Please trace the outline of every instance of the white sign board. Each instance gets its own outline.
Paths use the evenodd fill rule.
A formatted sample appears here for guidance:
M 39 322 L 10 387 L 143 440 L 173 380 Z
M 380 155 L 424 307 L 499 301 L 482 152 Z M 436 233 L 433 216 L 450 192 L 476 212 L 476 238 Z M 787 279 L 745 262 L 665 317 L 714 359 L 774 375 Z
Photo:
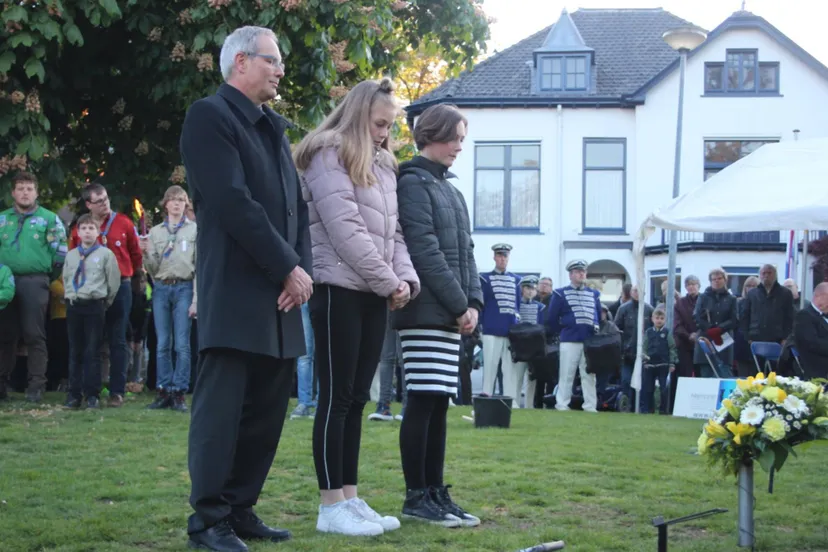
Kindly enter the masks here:
M 679 379 L 676 395 L 675 405 L 673 413 L 674 416 L 701 419 L 707 419 L 713 416 L 714 412 L 720 408 L 722 400 L 729 397 L 736 385 L 737 379 L 698 378 L 691 378 L 683 377 Z

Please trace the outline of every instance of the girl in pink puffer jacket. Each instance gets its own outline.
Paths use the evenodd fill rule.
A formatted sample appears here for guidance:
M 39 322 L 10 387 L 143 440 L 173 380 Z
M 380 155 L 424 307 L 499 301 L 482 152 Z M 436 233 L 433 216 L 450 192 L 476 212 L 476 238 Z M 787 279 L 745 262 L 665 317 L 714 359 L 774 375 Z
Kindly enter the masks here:
M 297 167 L 302 174 L 303 194 L 309 208 L 315 290 L 309 305 L 315 341 L 315 361 L 319 382 L 319 398 L 313 433 L 313 452 L 321 498 L 317 524 L 318 531 L 360 536 L 377 535 L 401 526 L 396 517 L 379 515 L 357 496 L 357 475 L 362 416 L 382 349 L 388 310 L 401 308 L 418 293 L 420 284 L 403 240 L 398 218 L 396 187 L 397 164 L 389 146 L 389 132 L 399 113 L 391 79 L 363 82 L 354 87 L 324 122 L 298 145 L 295 155 Z

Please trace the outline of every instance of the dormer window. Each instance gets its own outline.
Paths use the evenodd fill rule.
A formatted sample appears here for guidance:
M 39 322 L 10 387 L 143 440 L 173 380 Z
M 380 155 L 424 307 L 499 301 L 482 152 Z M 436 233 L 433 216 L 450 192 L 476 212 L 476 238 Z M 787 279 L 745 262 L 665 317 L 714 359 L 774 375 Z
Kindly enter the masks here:
M 540 78 L 539 87 L 540 91 L 582 91 L 586 90 L 588 79 L 587 55 L 557 55 L 540 57 L 539 78 Z
M 712 95 L 730 94 L 735 95 L 773 95 L 779 93 L 779 62 L 758 62 L 758 50 L 751 50 L 727 50 L 725 62 L 709 62 L 705 64 L 705 94 Z

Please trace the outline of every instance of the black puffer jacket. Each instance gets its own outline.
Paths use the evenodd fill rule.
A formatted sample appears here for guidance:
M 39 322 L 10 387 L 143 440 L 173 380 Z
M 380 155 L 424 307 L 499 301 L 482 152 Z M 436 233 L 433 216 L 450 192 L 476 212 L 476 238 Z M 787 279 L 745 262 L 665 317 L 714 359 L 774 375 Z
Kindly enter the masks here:
M 622 349 L 625 362 L 634 362 L 636 354 L 638 333 L 637 329 L 638 315 L 638 311 L 640 307 L 640 301 L 630 300 L 622 305 L 618 310 L 617 314 L 614 319 L 615 324 L 622 333 Z M 643 320 L 645 333 L 648 328 L 652 326 L 652 319 L 653 307 L 645 302 Z
M 705 334 L 710 328 L 718 327 L 724 332 L 732 333 L 738 327 L 737 298 L 726 288 L 718 290 L 708 287 L 700 296 L 694 311 L 694 319 L 701 334 Z M 733 361 L 733 345 L 718 353 L 723 362 L 730 365 Z M 694 354 L 694 363 L 703 365 L 707 362 L 700 348 L 697 343 Z
M 463 195 L 446 179 L 456 177 L 446 167 L 418 156 L 401 165 L 397 191 L 400 223 L 412 262 L 421 282 L 421 294 L 402 309 L 394 312 L 392 322 L 395 329 L 429 326 L 457 328 L 456 320 L 470 307 L 482 311 L 483 297 L 475 258 L 468 211 Z
M 778 283 L 774 282 L 769 292 L 762 284 L 749 292 L 746 299 L 742 303 L 742 312 L 740 312 L 740 322 L 742 331 L 749 341 L 781 342 L 793 332 L 794 305 L 792 292 Z

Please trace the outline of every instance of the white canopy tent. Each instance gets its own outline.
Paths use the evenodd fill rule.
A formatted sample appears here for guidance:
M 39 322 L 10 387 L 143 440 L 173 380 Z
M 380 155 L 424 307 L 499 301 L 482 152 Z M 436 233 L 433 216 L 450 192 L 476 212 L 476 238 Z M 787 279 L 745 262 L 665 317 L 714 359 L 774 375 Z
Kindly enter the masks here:
M 646 243 L 658 226 L 668 230 L 700 232 L 720 232 L 818 230 L 828 229 L 828 137 L 797 141 L 788 141 L 764 145 L 751 154 L 729 166 L 699 186 L 679 197 L 647 217 L 637 233 L 634 246 L 640 300 L 644 301 L 646 297 L 644 254 Z M 641 390 L 643 309 L 639 309 L 638 324 L 637 356 L 633 374 L 632 387 Z

